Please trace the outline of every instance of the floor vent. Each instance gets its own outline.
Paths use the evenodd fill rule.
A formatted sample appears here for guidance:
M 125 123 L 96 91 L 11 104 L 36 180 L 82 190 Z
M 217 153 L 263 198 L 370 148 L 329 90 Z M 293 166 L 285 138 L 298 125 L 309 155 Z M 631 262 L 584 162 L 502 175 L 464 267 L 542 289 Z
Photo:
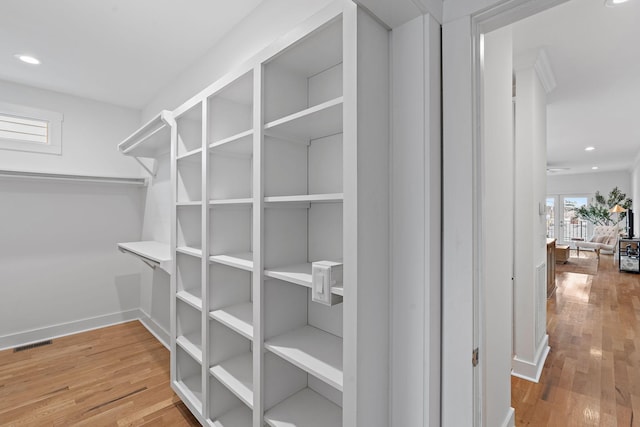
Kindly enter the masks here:
M 39 347 L 52 344 L 53 340 L 45 340 L 47 341 L 43 341 L 26 345 L 14 348 L 14 353 L 17 352 L 28 350 Z

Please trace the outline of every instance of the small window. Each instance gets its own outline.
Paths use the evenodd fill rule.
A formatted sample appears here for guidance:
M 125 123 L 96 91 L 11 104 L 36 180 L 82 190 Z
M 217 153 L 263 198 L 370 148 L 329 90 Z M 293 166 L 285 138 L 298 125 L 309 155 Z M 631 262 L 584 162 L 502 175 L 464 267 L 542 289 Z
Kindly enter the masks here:
M 61 155 L 61 129 L 63 116 L 59 113 L 30 107 L 0 102 L 0 149 L 34 152 Z

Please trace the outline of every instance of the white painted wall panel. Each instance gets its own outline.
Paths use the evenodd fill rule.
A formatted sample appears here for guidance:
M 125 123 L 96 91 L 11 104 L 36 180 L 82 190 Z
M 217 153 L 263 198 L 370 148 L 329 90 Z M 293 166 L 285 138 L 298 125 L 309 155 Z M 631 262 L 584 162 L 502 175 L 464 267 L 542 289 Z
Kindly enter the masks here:
M 473 371 L 471 361 L 473 346 L 473 329 L 474 261 L 473 257 L 474 239 L 473 153 L 472 136 L 471 24 L 469 17 L 464 17 L 443 27 L 443 90 L 446 95 L 443 100 L 443 254 L 442 323 L 442 426 L 473 426 Z M 466 75 L 467 79 L 458 79 L 459 75 Z M 456 55 L 446 55 L 445 52 L 456 52 Z
M 124 157 L 116 149 L 117 144 L 135 130 L 139 125 L 140 116 L 138 111 L 81 98 L 0 80 L 0 101 L 60 112 L 64 117 L 62 127 L 62 155 L 56 155 L 0 150 L 0 168 L 45 172 L 72 174 L 120 176 L 143 176 L 141 167 L 131 158 Z
M 243 20 L 207 52 L 203 54 L 202 58 L 182 73 L 152 100 L 147 105 L 143 110 L 143 118 L 150 119 L 162 109 L 174 109 L 188 99 L 196 94 L 231 70 L 237 67 L 300 23 L 327 5 L 332 0 L 269 0 L 263 2 L 248 16 Z
M 42 181 L 0 180 L 0 275 L 1 296 L 0 301 L 0 337 L 25 331 L 140 308 L 140 269 L 145 268 L 135 257 L 119 253 L 115 243 L 139 239 L 142 219 L 142 190 L 137 187 L 82 183 L 59 183 Z
M 551 195 L 564 194 L 593 194 L 598 190 L 606 196 L 616 186 L 630 198 L 632 194 L 631 173 L 626 171 L 598 172 L 586 174 L 558 175 L 547 175 L 547 194 Z
M 440 80 L 439 25 L 431 16 L 421 16 L 393 30 L 392 35 L 392 90 L 391 213 L 391 260 L 392 264 L 391 311 L 391 425 L 424 426 L 439 425 L 440 413 L 440 234 L 440 106 L 438 94 Z
M 145 188 L 139 187 L 89 183 L 10 179 L 0 179 L 0 267 L 0 283 L 2 287 L 0 302 L 0 337 L 62 324 L 71 324 L 87 319 L 138 309 L 141 301 L 140 274 L 146 267 L 133 257 L 119 253 L 116 244 L 120 242 L 139 240 L 141 235 Z M 56 111 L 64 115 L 62 134 L 62 156 L 10 151 L 0 151 L 0 168 L 69 174 L 120 176 L 143 176 L 140 167 L 133 159 L 122 156 L 116 149 L 117 143 L 132 132 L 139 124 L 139 112 L 134 110 L 17 84 L 0 81 L 0 97 L 3 101 Z M 74 326 L 56 328 L 57 333 L 73 332 Z
M 503 426 L 512 414 L 511 403 L 510 371 L 512 350 L 513 292 L 512 285 L 513 267 L 511 255 L 513 251 L 513 223 L 514 213 L 513 182 L 513 137 L 512 92 L 512 43 L 511 28 L 507 27 L 484 35 L 484 117 L 481 166 L 483 200 L 481 209 L 482 225 L 482 247 L 480 251 L 482 297 L 480 301 L 482 318 L 480 361 L 483 368 L 483 426 Z
M 391 213 L 392 217 L 391 242 L 392 271 L 391 310 L 391 425 L 423 425 L 424 385 L 424 326 L 426 279 L 424 274 L 425 252 L 425 206 L 424 199 L 425 147 L 424 120 L 425 116 L 424 41 L 424 20 L 421 16 L 392 31 L 393 96 L 392 123 L 393 132 L 392 145 Z

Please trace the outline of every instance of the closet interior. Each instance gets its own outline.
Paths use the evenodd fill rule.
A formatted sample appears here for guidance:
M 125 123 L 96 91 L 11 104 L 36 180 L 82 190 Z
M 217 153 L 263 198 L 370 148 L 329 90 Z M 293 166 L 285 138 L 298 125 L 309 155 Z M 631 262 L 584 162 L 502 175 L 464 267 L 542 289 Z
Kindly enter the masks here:
M 375 374 L 386 369 L 387 348 L 388 238 L 386 231 L 388 194 L 388 120 L 387 31 L 368 14 L 349 1 L 338 1 L 174 110 L 162 112 L 119 145 L 121 153 L 135 157 L 151 175 L 156 173 L 160 157 L 168 155 L 171 180 L 171 232 L 169 242 L 127 242 L 119 247 L 171 273 L 170 338 L 172 387 L 202 424 L 213 426 L 361 426 L 360 413 L 387 404 L 377 390 L 386 389 L 386 378 Z

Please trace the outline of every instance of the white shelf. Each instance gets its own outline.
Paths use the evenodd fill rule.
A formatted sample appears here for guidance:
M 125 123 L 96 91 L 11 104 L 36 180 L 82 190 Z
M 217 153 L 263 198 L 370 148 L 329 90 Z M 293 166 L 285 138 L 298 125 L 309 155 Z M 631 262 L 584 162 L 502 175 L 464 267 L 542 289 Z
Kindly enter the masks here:
M 312 263 L 303 263 L 294 265 L 267 269 L 263 272 L 265 276 L 300 285 L 308 288 L 312 288 Z M 343 290 L 342 286 L 333 286 L 331 292 L 332 294 L 343 295 Z
M 265 276 L 281 280 L 311 288 L 312 284 L 312 263 L 303 263 L 305 264 L 300 264 L 276 268 L 267 269 L 263 272 Z
M 341 338 L 308 325 L 275 337 L 265 342 L 265 348 L 284 359 L 341 391 L 343 387 L 343 378 L 342 357 L 343 343 Z
M 201 337 L 194 334 L 189 335 L 177 337 L 176 342 L 181 348 L 199 363 L 202 364 L 202 351 L 201 347 L 198 343 L 201 341 Z
M 211 368 L 209 372 L 231 391 L 235 395 L 250 408 L 253 408 L 253 368 L 252 353 L 249 352 L 227 360 Z
M 253 337 L 253 307 L 251 302 L 246 303 L 230 306 L 225 308 L 213 311 L 210 313 L 210 317 L 252 341 Z
M 177 160 L 194 161 L 192 162 L 200 161 L 200 159 L 193 157 L 202 153 L 202 148 L 198 148 L 193 150 L 192 150 L 181 155 L 177 156 Z
M 230 199 L 210 200 L 208 204 L 212 207 L 213 206 L 228 205 L 250 205 L 254 202 L 252 198 L 240 198 L 236 199 Z
M 245 406 L 238 406 L 212 422 L 212 427 L 246 427 L 252 424 L 252 411 Z
M 200 206 L 202 206 L 202 202 L 200 201 L 189 201 L 185 202 L 176 202 L 176 206 L 181 207 Z
M 167 124 L 173 121 L 172 114 L 167 111 L 163 111 L 124 140 L 118 145 L 118 149 L 122 154 L 138 157 L 156 158 L 169 152 L 171 136 L 170 133 L 171 127 Z
M 202 250 L 200 249 L 190 247 L 182 246 L 183 247 L 178 247 L 176 248 L 176 252 L 195 257 L 201 258 L 202 256 Z
M 128 242 L 118 243 L 117 245 L 120 251 L 132 254 L 140 258 L 145 262 L 149 263 L 153 266 L 158 266 L 169 273 L 172 259 L 170 252 L 170 248 L 169 244 L 155 241 L 140 241 L 138 242 Z
M 304 388 L 269 410 L 265 414 L 265 421 L 272 427 L 325 427 L 329 426 L 334 427 L 338 427 L 342 426 L 342 408 L 308 388 Z
M 210 150 L 214 153 L 218 151 L 227 153 L 231 153 L 241 155 L 252 155 L 253 146 L 253 129 L 251 129 L 221 140 L 213 142 L 209 146 Z
M 271 122 L 266 124 L 264 128 L 267 134 L 277 137 L 281 137 L 286 140 L 305 142 L 326 136 L 342 133 L 343 123 L 342 115 L 343 109 L 343 96 L 331 100 Z
M 176 293 L 176 297 L 180 300 L 186 303 L 192 307 L 198 310 L 202 311 L 202 299 L 199 297 L 188 291 L 180 291 Z
M 221 264 L 249 271 L 253 271 L 253 253 L 247 252 L 248 253 L 229 254 L 225 254 L 210 256 L 210 261 Z
M 174 382 L 175 384 L 191 406 L 193 406 L 197 413 L 202 413 L 202 394 L 201 389 L 202 385 L 201 380 L 201 376 L 194 375 Z
M 328 194 L 297 195 L 289 196 L 269 196 L 264 198 L 265 203 L 275 204 L 280 203 L 336 203 L 343 202 L 344 197 L 342 193 L 332 193 Z

